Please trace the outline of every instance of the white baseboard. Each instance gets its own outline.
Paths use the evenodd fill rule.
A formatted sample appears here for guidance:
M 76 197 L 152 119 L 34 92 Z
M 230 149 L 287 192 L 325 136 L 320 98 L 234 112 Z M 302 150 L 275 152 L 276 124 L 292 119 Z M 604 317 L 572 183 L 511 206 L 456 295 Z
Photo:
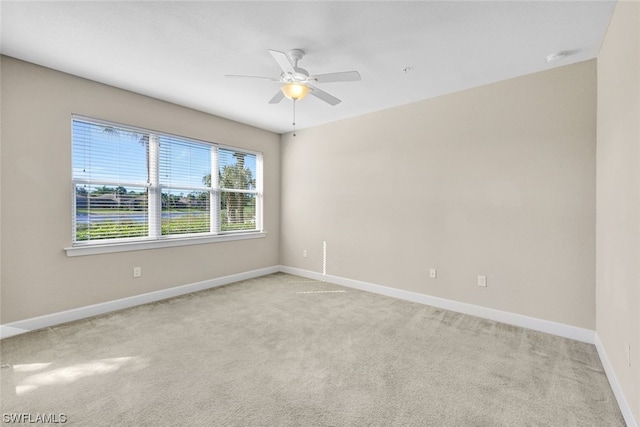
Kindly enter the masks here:
M 618 381 L 610 361 L 603 345 L 597 333 L 595 335 L 595 345 L 599 355 L 602 364 L 611 387 L 626 423 L 628 427 L 639 427 L 639 425 L 633 414 L 630 406 L 626 398 Z
M 328 275 L 291 267 L 281 266 L 281 271 L 287 273 L 317 280 L 324 281 L 348 287 L 427 305 L 500 322 L 546 333 L 595 345 L 595 332 L 591 330 L 531 317 L 514 313 L 499 310 L 422 294 L 336 276 Z
M 595 344 L 595 332 L 590 330 L 517 314 L 417 293 L 346 278 L 285 266 L 274 266 L 208 280 L 88 306 L 0 325 L 0 339 L 23 333 L 118 310 L 161 300 L 239 281 L 274 273 L 280 271 L 316 280 L 324 281 L 348 287 L 471 315 L 543 332 L 588 343 Z
M 131 307 L 203 290 L 269 274 L 281 271 L 280 266 L 274 266 L 212 279 L 162 290 L 97 304 L 64 311 L 9 323 L 5 325 L 0 325 L 0 339 L 68 322 L 82 319 Z
M 640 427 L 634 416 L 618 382 L 603 345 L 595 331 L 513 313 L 398 289 L 346 278 L 285 266 L 274 266 L 208 280 L 135 296 L 65 311 L 0 325 L 0 339 L 60 324 L 190 293 L 278 272 L 286 273 L 392 297 L 475 316 L 571 339 L 595 345 L 607 376 L 628 427 Z

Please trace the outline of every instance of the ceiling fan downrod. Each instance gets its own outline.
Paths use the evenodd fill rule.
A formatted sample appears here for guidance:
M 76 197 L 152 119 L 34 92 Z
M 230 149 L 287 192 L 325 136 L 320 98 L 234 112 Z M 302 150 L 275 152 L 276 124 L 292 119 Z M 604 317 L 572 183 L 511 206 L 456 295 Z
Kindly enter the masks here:
M 289 57 L 293 60 L 295 65 L 294 66 L 296 69 L 298 66 L 298 61 L 302 59 L 304 57 L 305 53 L 303 50 L 299 49 L 291 49 L 289 52 Z

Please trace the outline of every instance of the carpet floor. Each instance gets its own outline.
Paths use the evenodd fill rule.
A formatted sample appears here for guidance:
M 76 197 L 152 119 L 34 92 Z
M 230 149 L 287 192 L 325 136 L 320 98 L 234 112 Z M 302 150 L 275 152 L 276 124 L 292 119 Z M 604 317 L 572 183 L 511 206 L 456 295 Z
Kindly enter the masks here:
M 571 340 L 440 309 L 285 274 L 279 273 L 7 338 L 0 342 L 2 418 L 26 413 L 32 418 L 55 415 L 74 426 L 510 426 L 625 426 L 594 346 Z

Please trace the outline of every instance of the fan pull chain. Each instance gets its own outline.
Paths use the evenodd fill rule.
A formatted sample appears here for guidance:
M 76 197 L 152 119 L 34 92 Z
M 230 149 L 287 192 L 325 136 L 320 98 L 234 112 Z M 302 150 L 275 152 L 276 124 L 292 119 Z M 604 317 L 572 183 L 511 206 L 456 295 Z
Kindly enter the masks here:
M 296 132 L 295 127 L 296 126 L 295 119 L 295 113 L 296 99 L 293 99 L 293 123 L 292 121 L 293 129 L 293 134 L 294 138 L 296 136 Z

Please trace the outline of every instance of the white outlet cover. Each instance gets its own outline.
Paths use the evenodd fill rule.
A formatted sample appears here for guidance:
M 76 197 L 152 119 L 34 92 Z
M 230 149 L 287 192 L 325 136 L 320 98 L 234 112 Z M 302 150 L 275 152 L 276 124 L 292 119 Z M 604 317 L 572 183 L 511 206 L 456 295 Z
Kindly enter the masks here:
M 482 287 L 486 287 L 487 285 L 487 283 L 486 276 L 483 276 L 479 275 L 477 279 L 477 285 Z

